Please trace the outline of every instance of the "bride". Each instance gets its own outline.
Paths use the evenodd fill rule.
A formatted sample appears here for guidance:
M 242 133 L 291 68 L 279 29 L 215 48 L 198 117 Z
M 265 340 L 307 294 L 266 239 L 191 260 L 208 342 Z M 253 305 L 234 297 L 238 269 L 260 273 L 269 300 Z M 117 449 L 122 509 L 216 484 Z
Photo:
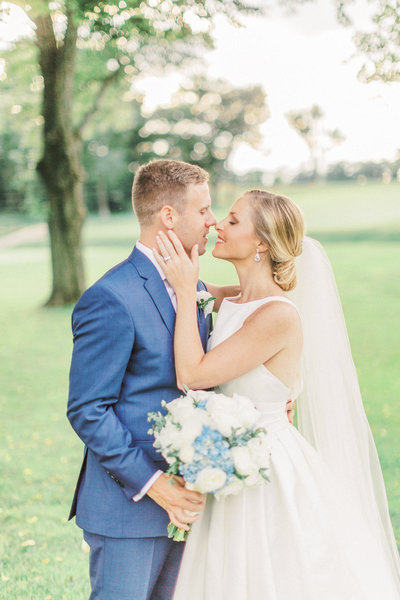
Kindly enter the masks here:
M 272 441 L 271 452 L 270 482 L 218 500 L 209 494 L 203 515 L 194 525 L 188 539 L 173 600 L 400 600 L 400 563 L 390 521 L 380 465 L 363 408 L 340 303 L 328 259 L 318 243 L 304 236 L 303 216 L 297 206 L 288 198 L 261 191 L 250 191 L 235 202 L 228 216 L 215 227 L 219 236 L 212 254 L 235 265 L 240 282 L 241 296 L 223 300 L 209 344 L 208 353 L 204 354 L 197 328 L 196 286 L 198 275 L 198 254 L 195 246 L 189 259 L 174 232 L 160 234 L 156 256 L 176 293 L 178 306 L 175 330 L 175 357 L 178 385 L 198 389 L 217 387 L 226 395 L 240 394 L 250 397 L 262 415 L 262 421 Z M 287 421 L 286 401 L 301 393 L 298 403 L 300 433 Z

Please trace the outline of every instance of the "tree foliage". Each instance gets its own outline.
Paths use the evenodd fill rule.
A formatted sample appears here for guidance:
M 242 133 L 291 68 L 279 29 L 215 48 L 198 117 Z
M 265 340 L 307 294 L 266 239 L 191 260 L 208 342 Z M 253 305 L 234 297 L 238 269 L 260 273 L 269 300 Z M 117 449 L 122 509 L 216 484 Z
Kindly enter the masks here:
M 371 21 L 367 30 L 362 31 L 358 29 L 358 24 L 351 18 L 351 7 L 355 0 L 336 0 L 339 21 L 346 26 L 352 26 L 355 31 L 353 39 L 360 55 L 363 59 L 363 64 L 359 72 L 360 79 L 365 82 L 378 81 L 389 82 L 400 81 L 400 0 L 370 0 L 371 12 Z
M 142 160 L 150 159 L 154 155 L 165 156 L 198 164 L 210 173 L 212 182 L 216 184 L 225 171 L 229 157 L 237 144 L 244 142 L 256 148 L 262 140 L 258 126 L 268 118 L 265 93 L 260 86 L 245 88 L 236 88 L 223 80 L 208 80 L 203 77 L 197 77 L 192 80 L 188 80 L 173 97 L 170 106 L 158 108 L 149 114 L 142 111 L 142 122 L 138 122 L 133 132 L 131 147 L 132 161 L 137 164 Z
M 255 12 L 259 9 L 242 0 L 209 0 L 205 3 L 201 0 L 152 0 L 145 2 L 134 0 L 105 1 L 81 0 L 32 0 L 30 6 L 23 1 L 14 2 L 27 12 L 35 27 L 35 40 L 42 87 L 43 150 L 37 165 L 48 199 L 48 219 L 52 257 L 53 289 L 48 304 L 63 304 L 72 302 L 80 296 L 85 286 L 81 246 L 81 235 L 84 218 L 82 153 L 83 135 L 100 106 L 108 89 L 117 82 L 127 90 L 135 77 L 150 70 L 183 63 L 200 55 L 200 50 L 212 43 L 211 31 L 213 19 L 218 13 L 236 19 L 239 14 Z
M 261 140 L 260 125 L 268 116 L 265 93 L 259 85 L 249 88 L 236 88 L 225 81 L 206 79 L 203 75 L 185 81 L 167 105 L 148 110 L 144 108 L 140 98 L 130 101 L 124 113 L 124 128 L 117 131 L 109 116 L 102 131 L 95 131 L 85 146 L 84 159 L 85 170 L 88 174 L 86 185 L 89 206 L 93 211 L 100 207 L 105 193 L 111 211 L 129 207 L 132 175 L 141 163 L 159 157 L 166 157 L 184 160 L 200 165 L 210 173 L 211 185 L 215 188 L 222 179 L 226 178 L 229 158 L 238 144 L 243 142 L 256 148 Z
M 373 18 L 373 27 L 371 31 L 367 32 L 360 32 L 356 34 L 355 41 L 359 49 L 367 59 L 360 72 L 360 77 L 366 82 L 375 80 L 389 82 L 400 81 L 400 0 L 378 0 L 378 4 L 377 11 Z
M 324 123 L 324 113 L 319 105 L 314 105 L 310 108 L 291 111 L 286 114 L 289 123 L 308 146 L 310 153 L 313 174 L 320 174 L 324 166 L 323 163 L 325 154 L 336 145 L 344 142 L 344 137 L 338 129 L 328 129 Z

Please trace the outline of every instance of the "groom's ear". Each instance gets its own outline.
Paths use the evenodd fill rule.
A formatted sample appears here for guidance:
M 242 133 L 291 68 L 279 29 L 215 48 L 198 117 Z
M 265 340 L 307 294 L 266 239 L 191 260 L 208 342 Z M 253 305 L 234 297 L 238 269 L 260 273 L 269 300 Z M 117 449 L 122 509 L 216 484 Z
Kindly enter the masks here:
M 167 230 L 172 229 L 175 227 L 178 215 L 177 211 L 172 205 L 166 205 L 161 208 L 160 213 L 160 218 L 163 225 Z

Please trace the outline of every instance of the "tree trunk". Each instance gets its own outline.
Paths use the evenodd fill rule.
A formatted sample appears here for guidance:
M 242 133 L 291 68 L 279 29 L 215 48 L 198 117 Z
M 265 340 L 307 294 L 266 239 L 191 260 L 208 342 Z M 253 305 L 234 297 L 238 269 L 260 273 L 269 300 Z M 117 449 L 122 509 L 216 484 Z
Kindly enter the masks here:
M 108 202 L 107 188 L 103 181 L 99 178 L 97 182 L 96 188 L 96 192 L 97 200 L 98 210 L 100 217 L 107 217 L 110 215 L 110 211 L 109 207 Z
M 68 23 L 63 44 L 57 44 L 50 15 L 44 15 L 35 20 L 37 27 L 37 42 L 39 49 L 39 62 L 44 80 L 43 113 L 44 120 L 43 155 L 37 166 L 47 192 L 49 212 L 48 223 L 50 235 L 53 279 L 52 292 L 46 305 L 62 305 L 74 302 L 79 298 L 85 288 L 81 236 L 85 213 L 83 198 L 83 172 L 81 166 L 81 142 L 79 133 L 72 126 L 71 110 L 76 50 L 76 27 L 72 18 L 68 18 Z
M 81 236 L 85 213 L 82 191 L 82 181 L 74 176 L 68 166 L 68 155 L 62 160 L 58 160 L 58 156 L 54 153 L 54 157 L 50 155 L 39 163 L 38 168 L 46 187 L 49 200 L 49 208 L 48 223 L 50 238 L 52 269 L 53 281 L 51 295 L 46 305 L 62 305 L 75 302 L 80 296 L 85 288 Z

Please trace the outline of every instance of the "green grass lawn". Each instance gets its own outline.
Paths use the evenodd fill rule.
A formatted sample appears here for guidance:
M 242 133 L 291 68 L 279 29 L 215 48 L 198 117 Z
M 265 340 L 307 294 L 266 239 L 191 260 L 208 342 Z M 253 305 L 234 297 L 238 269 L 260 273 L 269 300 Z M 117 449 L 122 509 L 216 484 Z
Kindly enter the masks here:
M 25 226 L 33 225 L 41 221 L 41 218 L 38 216 L 20 214 L 8 213 L 0 213 L 0 236 L 2 236 L 13 232 Z
M 83 447 L 65 418 L 69 362 L 71 350 L 70 315 L 72 307 L 47 310 L 40 307 L 48 297 L 50 286 L 49 251 L 43 243 L 6 250 L 0 251 L 0 464 L 2 475 L 0 482 L 0 599 L 5 600 L 82 600 L 88 598 L 87 556 L 82 549 L 80 530 L 66 521 Z M 326 249 L 333 263 L 342 297 L 352 345 L 366 408 L 381 458 L 396 535 L 400 540 L 400 374 L 400 309 L 400 243 L 397 238 L 400 219 L 399 186 L 345 187 L 325 188 L 301 188 L 288 192 L 302 207 L 312 226 L 326 241 Z M 131 214 L 105 219 L 93 218 L 86 224 L 85 237 L 88 283 L 92 282 L 108 268 L 126 257 L 136 238 L 137 228 Z M 235 277 L 229 264 L 216 261 L 208 254 L 202 260 L 202 278 L 222 283 L 232 281 Z M 348 192 L 350 228 L 343 225 L 343 202 L 335 199 Z M 382 212 L 370 213 L 378 196 Z M 358 221 L 350 200 L 352 196 L 359 211 Z
M 362 185 L 352 182 L 341 182 L 326 184 L 322 182 L 317 182 L 312 184 L 280 185 L 271 189 L 276 193 L 281 193 L 290 197 L 302 208 L 306 217 L 308 230 L 314 232 L 345 234 L 349 235 L 353 232 L 364 235 L 382 229 L 386 232 L 400 234 L 400 182 L 395 182 L 385 185 L 378 182 L 372 182 Z M 249 187 L 240 189 L 226 184 L 221 189 L 218 198 L 220 206 L 229 205 Z

